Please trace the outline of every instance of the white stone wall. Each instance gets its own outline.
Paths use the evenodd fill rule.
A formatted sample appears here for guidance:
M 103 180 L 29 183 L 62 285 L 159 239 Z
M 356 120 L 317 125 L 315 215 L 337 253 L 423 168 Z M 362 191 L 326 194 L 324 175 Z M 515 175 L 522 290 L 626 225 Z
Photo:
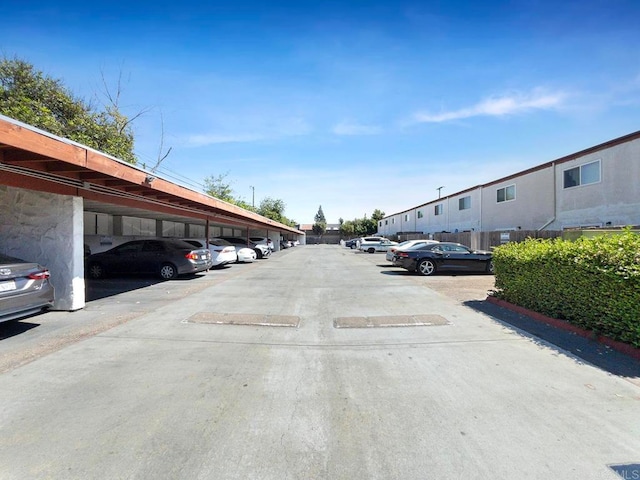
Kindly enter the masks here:
M 84 269 L 83 260 L 83 202 L 81 197 L 74 197 L 14 188 L 0 185 L 0 251 L 5 254 L 23 259 L 37 262 L 47 267 L 51 273 L 51 281 L 55 289 L 55 301 L 54 308 L 58 310 L 76 310 L 85 307 Z

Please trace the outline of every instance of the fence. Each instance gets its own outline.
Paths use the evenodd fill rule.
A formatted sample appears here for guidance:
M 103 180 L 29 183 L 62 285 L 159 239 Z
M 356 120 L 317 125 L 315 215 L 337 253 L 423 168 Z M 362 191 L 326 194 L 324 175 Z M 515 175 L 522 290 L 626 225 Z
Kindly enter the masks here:
M 491 248 L 510 242 L 520 242 L 528 238 L 554 238 L 562 236 L 562 232 L 549 230 L 538 231 L 518 230 L 510 231 L 474 232 L 468 232 L 446 233 L 444 232 L 427 235 L 423 234 L 402 234 L 396 235 L 392 239 L 398 241 L 421 239 L 431 239 L 441 241 L 454 242 L 463 244 L 477 250 L 491 250 Z

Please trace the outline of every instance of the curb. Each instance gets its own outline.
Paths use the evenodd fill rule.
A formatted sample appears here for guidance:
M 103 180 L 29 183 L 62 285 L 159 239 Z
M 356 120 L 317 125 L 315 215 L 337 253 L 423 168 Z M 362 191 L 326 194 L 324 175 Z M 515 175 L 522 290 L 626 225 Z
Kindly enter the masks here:
M 536 321 L 541 322 L 556 328 L 567 331 L 591 340 L 595 341 L 636 359 L 640 361 L 640 349 L 634 347 L 623 342 L 617 341 L 603 335 L 598 335 L 593 332 L 574 325 L 566 321 L 549 317 L 539 313 L 494 297 L 488 296 L 485 301 L 498 306 L 529 317 Z

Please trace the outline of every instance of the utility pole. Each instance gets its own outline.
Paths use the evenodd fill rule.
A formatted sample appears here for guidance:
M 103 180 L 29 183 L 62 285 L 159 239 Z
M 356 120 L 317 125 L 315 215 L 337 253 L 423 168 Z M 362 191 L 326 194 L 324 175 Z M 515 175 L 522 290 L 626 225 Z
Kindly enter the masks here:
M 445 186 L 441 186 L 437 188 L 438 192 L 439 192 L 438 195 L 439 200 L 441 197 L 441 189 L 445 188 L 443 187 Z
M 255 188 L 254 186 L 250 186 L 250 187 L 252 190 L 252 207 L 255 208 Z

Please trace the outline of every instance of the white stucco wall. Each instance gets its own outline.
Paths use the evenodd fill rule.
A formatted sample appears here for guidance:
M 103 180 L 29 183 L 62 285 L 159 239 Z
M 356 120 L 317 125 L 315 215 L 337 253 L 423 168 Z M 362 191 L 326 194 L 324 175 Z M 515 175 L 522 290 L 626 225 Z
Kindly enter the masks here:
M 76 310 L 84 307 L 85 303 L 83 252 L 83 202 L 81 197 L 74 197 L 14 188 L 0 185 L 0 251 L 8 255 L 37 262 L 47 267 L 51 273 L 51 281 L 55 289 L 55 301 L 54 308 L 58 310 Z
M 640 139 L 583 156 L 557 166 L 556 182 L 558 213 L 554 226 L 558 229 L 583 226 L 604 226 L 608 223 L 613 226 L 640 224 Z M 600 160 L 601 177 L 599 182 L 564 189 L 563 180 L 564 172 L 568 169 L 577 167 Z
M 481 218 L 482 230 L 489 231 L 515 229 L 519 227 L 524 230 L 537 230 L 548 224 L 555 214 L 554 201 L 554 171 L 552 167 L 547 167 L 487 186 L 483 187 L 482 194 Z M 516 199 L 497 203 L 497 190 L 515 185 L 516 193 Z

